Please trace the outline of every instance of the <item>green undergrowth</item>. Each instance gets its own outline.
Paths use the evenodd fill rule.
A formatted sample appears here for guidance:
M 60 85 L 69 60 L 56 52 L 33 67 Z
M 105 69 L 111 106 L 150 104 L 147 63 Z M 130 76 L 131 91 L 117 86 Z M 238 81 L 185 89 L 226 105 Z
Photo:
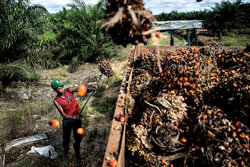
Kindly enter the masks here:
M 93 101 L 92 106 L 94 108 L 99 112 L 103 113 L 110 118 L 112 118 L 114 113 L 116 101 L 117 99 L 116 97 L 114 98 L 107 99 L 100 101 L 97 100 Z
M 120 48 L 118 53 L 117 56 L 114 57 L 114 59 L 120 61 L 120 62 L 125 61 L 127 60 L 131 50 L 132 45 L 129 45 L 125 48 Z
M 27 123 L 33 119 L 32 116 L 33 115 L 37 114 L 38 115 L 44 115 L 48 114 L 54 110 L 55 108 L 54 104 L 52 102 L 44 101 L 38 101 L 40 102 L 36 102 L 30 103 L 21 109 L 20 110 L 12 111 L 8 112 L 8 118 L 12 123 L 13 124 L 23 124 Z
M 52 113 L 55 109 L 54 105 L 51 101 L 43 100 L 45 101 L 34 102 L 30 103 L 19 109 L 8 111 L 4 114 L 1 114 L 0 119 L 0 131 L 1 129 L 0 141 L 4 140 L 5 141 L 6 139 L 11 140 L 15 138 L 21 137 L 24 135 L 30 135 L 34 133 L 45 133 L 44 130 L 46 130 L 48 125 L 48 121 L 44 120 L 45 125 L 39 125 L 39 127 L 34 132 L 33 130 L 35 126 L 37 120 L 40 119 L 45 116 L 51 115 Z M 56 117 L 54 117 L 54 119 L 58 119 L 60 122 L 60 118 Z M 4 128 L 9 127 L 6 129 Z
M 220 45 L 225 46 L 245 46 L 250 43 L 250 39 L 239 38 L 235 37 L 222 37 L 222 39 L 217 41 Z
M 153 41 L 151 37 L 150 39 L 149 39 L 147 44 L 149 45 L 153 45 Z
M 169 32 L 165 32 L 161 34 L 164 36 L 160 39 L 160 45 L 165 45 L 170 46 L 170 40 L 171 34 Z M 184 40 L 179 39 L 175 37 L 174 40 L 174 45 L 177 46 L 185 46 Z

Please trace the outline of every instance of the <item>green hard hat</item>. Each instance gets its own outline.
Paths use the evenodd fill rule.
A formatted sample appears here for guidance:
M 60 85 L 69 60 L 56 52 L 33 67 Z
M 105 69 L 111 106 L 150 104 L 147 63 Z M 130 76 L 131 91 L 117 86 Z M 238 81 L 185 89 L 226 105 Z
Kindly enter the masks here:
M 62 86 L 66 84 L 66 82 L 62 82 L 59 80 L 54 80 L 51 82 L 51 86 L 54 90 L 55 89 L 58 87 Z

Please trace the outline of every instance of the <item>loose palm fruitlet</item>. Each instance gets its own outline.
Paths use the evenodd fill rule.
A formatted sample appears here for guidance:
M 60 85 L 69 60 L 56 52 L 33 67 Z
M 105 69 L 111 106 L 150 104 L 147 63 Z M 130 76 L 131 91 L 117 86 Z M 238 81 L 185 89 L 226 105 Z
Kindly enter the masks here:
M 249 58 L 249 52 L 233 50 L 226 50 L 217 44 L 212 43 L 207 46 L 198 48 L 194 47 L 178 49 L 165 55 L 155 55 L 149 52 L 143 52 L 136 60 L 132 59 L 130 64 L 132 78 L 129 92 L 135 101 L 132 110 L 131 115 L 128 119 L 126 143 L 127 153 L 128 159 L 126 165 L 131 166 L 141 164 L 145 166 L 250 166 L 249 127 L 249 88 Z
M 108 61 L 105 61 L 101 62 L 99 65 L 98 63 L 98 67 L 102 74 L 106 75 L 108 78 L 112 76 L 113 75 L 113 71 L 111 66 L 109 62 Z
M 105 15 L 106 22 L 102 26 L 106 28 L 105 29 L 110 35 L 115 43 L 118 44 L 125 46 L 129 43 L 136 44 L 140 42 L 145 43 L 147 43 L 147 41 L 151 36 L 152 31 L 150 29 L 152 25 L 152 21 L 156 21 L 155 17 L 152 14 L 152 13 L 144 8 L 143 0 L 108 0 L 106 4 L 106 8 Z

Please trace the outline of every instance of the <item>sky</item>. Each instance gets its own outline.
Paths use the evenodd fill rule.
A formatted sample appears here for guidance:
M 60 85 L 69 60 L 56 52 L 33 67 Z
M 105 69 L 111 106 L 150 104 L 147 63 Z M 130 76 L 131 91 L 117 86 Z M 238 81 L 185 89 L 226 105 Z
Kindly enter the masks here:
M 197 11 L 206 9 L 210 9 L 216 4 L 214 3 L 219 3 L 223 1 L 221 0 L 204 0 L 201 2 L 196 2 L 196 0 L 144 0 L 145 8 L 149 10 L 155 15 L 159 14 L 163 12 L 168 13 L 174 10 L 180 12 Z M 50 14 L 51 13 L 55 13 L 62 10 L 63 6 L 67 8 L 67 4 L 69 4 L 73 2 L 70 0 L 30 0 L 32 4 L 40 4 L 46 7 Z M 98 0 L 85 0 L 83 1 L 87 4 L 94 4 L 98 2 Z M 242 2 L 246 3 L 250 3 L 250 0 L 242 0 Z M 236 2 L 236 0 L 228 0 L 231 2 Z

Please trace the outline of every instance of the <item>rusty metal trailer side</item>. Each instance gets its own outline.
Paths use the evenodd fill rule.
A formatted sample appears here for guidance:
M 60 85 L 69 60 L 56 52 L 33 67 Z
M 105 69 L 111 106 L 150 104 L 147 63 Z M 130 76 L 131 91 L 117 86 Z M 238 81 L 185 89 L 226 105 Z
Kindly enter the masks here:
M 110 158 L 114 158 L 118 160 L 118 164 L 117 166 L 121 167 L 125 167 L 125 142 L 126 122 L 127 118 L 126 109 L 126 101 L 128 85 L 130 73 L 131 71 L 129 67 L 127 67 L 126 70 L 125 74 L 123 78 L 122 82 L 117 101 L 110 131 L 110 133 L 107 145 L 103 162 L 102 166 L 104 167 L 109 166 Z M 125 122 L 123 123 L 115 120 L 114 117 L 119 114 L 121 114 L 125 116 Z M 130 54 L 134 54 L 135 47 L 133 47 Z

